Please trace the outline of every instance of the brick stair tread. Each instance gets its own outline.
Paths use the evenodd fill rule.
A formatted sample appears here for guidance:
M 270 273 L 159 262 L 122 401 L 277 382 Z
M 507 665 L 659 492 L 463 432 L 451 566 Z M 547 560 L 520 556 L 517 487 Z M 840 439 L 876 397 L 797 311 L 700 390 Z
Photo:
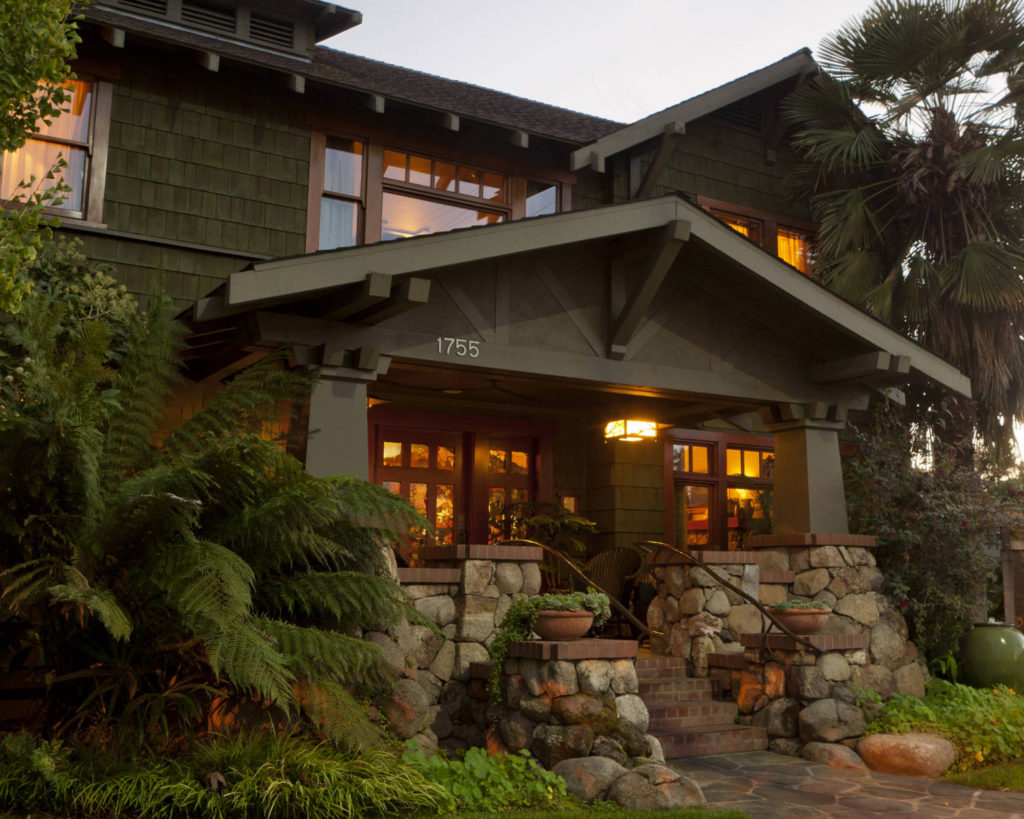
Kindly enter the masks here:
M 658 681 L 640 681 L 638 693 L 647 703 L 658 702 L 670 702 L 677 700 L 712 699 L 716 689 L 713 683 L 707 679 L 689 678 Z
M 737 710 L 736 703 L 730 700 L 703 699 L 686 702 L 662 703 L 653 703 L 645 700 L 652 725 L 656 719 L 685 717 L 691 715 L 696 716 L 703 714 L 716 714 L 730 718 L 735 716 Z
M 661 743 L 667 759 L 766 749 L 768 744 L 767 734 L 764 728 L 752 726 L 739 726 L 731 724 L 712 724 L 652 733 Z

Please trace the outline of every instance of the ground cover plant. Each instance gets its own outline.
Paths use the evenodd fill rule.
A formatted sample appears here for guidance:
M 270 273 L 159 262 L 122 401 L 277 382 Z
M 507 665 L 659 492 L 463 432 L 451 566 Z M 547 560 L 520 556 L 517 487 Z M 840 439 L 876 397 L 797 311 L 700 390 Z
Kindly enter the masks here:
M 200 816 L 221 819 L 260 817 L 279 819 L 312 819 L 342 817 L 404 816 L 425 810 L 431 813 L 450 812 L 455 802 L 446 789 L 426 779 L 415 767 L 401 764 L 394 751 L 371 749 L 356 753 L 300 737 L 257 735 L 212 738 L 195 743 L 186 753 L 175 757 L 124 757 L 97 749 L 86 749 L 59 742 L 41 742 L 27 733 L 7 736 L 0 745 L 0 808 L 23 814 L 44 812 L 63 817 L 130 817 L 134 819 L 171 819 Z
M 1024 697 L 1004 686 L 981 689 L 933 678 L 928 684 L 925 699 L 899 694 L 880 706 L 866 730 L 866 734 L 925 732 L 938 734 L 947 738 L 955 745 L 958 753 L 955 769 L 960 772 L 973 770 L 995 763 L 1024 759 Z

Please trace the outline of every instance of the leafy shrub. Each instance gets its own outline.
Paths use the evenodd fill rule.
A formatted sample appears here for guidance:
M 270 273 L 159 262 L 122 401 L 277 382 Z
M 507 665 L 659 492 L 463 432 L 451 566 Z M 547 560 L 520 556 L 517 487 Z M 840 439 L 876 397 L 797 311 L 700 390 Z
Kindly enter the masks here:
M 769 609 L 782 611 L 789 610 L 817 610 L 830 609 L 833 604 L 827 600 L 821 600 L 807 601 L 794 599 L 794 600 L 781 601 L 769 604 L 765 607 Z
M 943 735 L 955 745 L 958 751 L 957 770 L 965 771 L 987 764 L 1024 757 L 1024 697 L 1003 686 L 990 689 L 979 689 L 934 678 L 928 685 L 925 699 L 898 694 L 880 707 L 871 723 L 867 726 L 866 733 L 907 733 L 919 731 Z
M 502 673 L 508 647 L 511 643 L 530 639 L 539 612 L 543 610 L 588 611 L 593 612 L 595 616 L 593 627 L 598 628 L 611 617 L 609 597 L 589 586 L 586 592 L 548 593 L 520 599 L 513 601 L 503 620 L 499 631 L 489 647 L 489 658 L 493 665 L 488 682 L 488 691 L 493 702 L 500 702 L 502 690 Z
M 411 749 L 403 755 L 403 761 L 418 769 L 431 781 L 444 787 L 461 809 L 497 812 L 511 808 L 544 806 L 556 800 L 565 800 L 567 793 L 565 781 L 555 774 L 544 769 L 524 750 L 516 754 L 490 754 L 483 748 L 471 748 L 460 758 L 450 758 L 439 752 L 428 759 L 413 741 L 406 744 Z
M 876 558 L 886 580 L 885 591 L 906 616 L 911 637 L 929 658 L 945 657 L 958 650 L 959 641 L 976 617 L 971 611 L 986 602 L 987 585 L 996 568 L 1000 529 L 1019 526 L 1020 491 L 957 461 L 959 453 L 927 438 L 920 428 L 912 428 L 894 407 L 883 405 L 869 425 L 858 433 L 858 450 L 844 461 L 844 479 L 851 532 L 877 536 Z
M 33 735 L 23 734 L 7 737 L 0 746 L 0 809 L 23 813 L 42 811 L 69 817 L 181 818 L 199 816 L 223 819 L 258 817 L 293 819 L 406 815 L 423 810 L 435 812 L 452 807 L 451 797 L 437 784 L 428 781 L 416 766 L 404 764 L 392 753 L 376 750 L 356 755 L 296 737 L 251 736 L 219 739 L 198 745 L 180 759 L 122 758 L 105 753 L 73 753 L 67 744 L 40 742 Z M 215 771 L 224 783 L 217 793 L 206 786 Z

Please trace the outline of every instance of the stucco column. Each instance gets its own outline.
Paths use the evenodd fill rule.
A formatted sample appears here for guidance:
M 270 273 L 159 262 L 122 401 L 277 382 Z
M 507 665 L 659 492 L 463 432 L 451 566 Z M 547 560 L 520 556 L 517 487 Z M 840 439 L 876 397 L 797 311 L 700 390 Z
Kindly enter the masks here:
M 839 448 L 839 433 L 845 426 L 845 422 L 820 419 L 800 418 L 765 424 L 775 435 L 775 467 L 774 472 L 773 533 L 825 533 L 848 534 L 848 527 Z
M 309 406 L 308 437 L 306 455 L 306 470 L 313 475 L 321 477 L 343 474 L 353 474 L 364 479 L 369 477 L 367 402 L 366 381 L 350 381 L 322 378 L 313 387 Z

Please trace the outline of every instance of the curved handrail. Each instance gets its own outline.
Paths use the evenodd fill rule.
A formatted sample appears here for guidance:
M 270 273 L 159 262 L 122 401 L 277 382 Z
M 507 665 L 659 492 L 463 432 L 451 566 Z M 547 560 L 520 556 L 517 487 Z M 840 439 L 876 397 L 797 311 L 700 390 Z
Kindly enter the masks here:
M 721 584 L 735 592 L 756 606 L 764 617 L 777 626 L 782 632 L 802 645 L 811 649 L 819 654 L 823 654 L 824 650 L 804 638 L 799 636 L 786 626 L 781 623 L 761 602 L 728 581 L 723 579 L 706 563 L 685 550 L 661 541 L 645 540 L 636 543 L 650 545 L 665 549 L 680 555 L 702 568 L 712 577 Z M 766 629 L 761 633 L 766 634 Z
M 507 545 L 524 544 L 539 547 L 563 561 L 569 568 L 591 586 L 608 597 L 611 605 L 625 617 L 628 621 L 645 635 L 664 637 L 664 633 L 650 628 L 633 615 L 614 595 L 587 576 L 580 567 L 560 551 L 541 542 L 525 538 L 511 538 L 513 539 L 499 541 L 496 545 Z

